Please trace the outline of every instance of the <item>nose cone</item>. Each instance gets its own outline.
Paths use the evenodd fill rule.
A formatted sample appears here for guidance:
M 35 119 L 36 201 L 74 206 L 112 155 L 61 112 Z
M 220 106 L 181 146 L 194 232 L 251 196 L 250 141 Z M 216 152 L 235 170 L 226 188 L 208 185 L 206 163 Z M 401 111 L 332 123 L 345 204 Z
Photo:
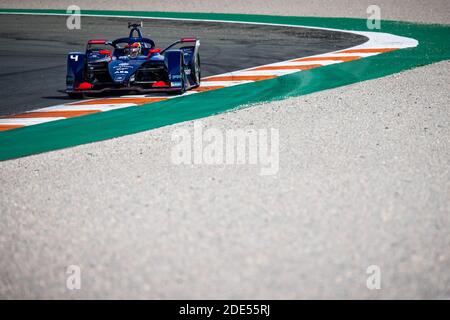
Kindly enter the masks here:
M 137 63 L 133 61 L 128 60 L 128 61 L 118 59 L 113 61 L 109 64 L 109 72 L 112 79 L 115 83 L 124 83 L 128 81 L 131 76 L 137 69 L 140 65 L 142 63 Z

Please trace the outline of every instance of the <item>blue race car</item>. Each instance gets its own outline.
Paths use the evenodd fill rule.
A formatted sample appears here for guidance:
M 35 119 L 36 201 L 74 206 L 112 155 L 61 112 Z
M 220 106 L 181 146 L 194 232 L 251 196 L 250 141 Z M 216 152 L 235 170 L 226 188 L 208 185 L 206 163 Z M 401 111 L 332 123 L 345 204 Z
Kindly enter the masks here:
M 98 93 L 110 91 L 164 92 L 169 92 L 181 94 L 190 89 L 200 86 L 201 75 L 199 49 L 200 41 L 195 38 L 183 38 L 173 43 L 163 50 L 156 48 L 153 40 L 143 37 L 141 32 L 142 22 L 138 24 L 128 22 L 128 26 L 131 30 L 129 37 L 117 39 L 113 41 L 95 39 L 88 41 L 85 53 L 77 52 L 69 52 L 67 61 L 66 93 L 73 98 L 80 98 L 86 93 Z

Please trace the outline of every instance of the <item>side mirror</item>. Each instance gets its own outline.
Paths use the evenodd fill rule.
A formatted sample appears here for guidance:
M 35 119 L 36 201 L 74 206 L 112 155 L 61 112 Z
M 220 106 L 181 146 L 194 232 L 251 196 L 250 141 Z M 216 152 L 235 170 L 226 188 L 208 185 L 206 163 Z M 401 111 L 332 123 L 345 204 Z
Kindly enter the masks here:
M 150 49 L 148 53 L 147 58 L 149 58 L 154 54 L 159 53 L 161 52 L 161 48 L 152 48 L 154 49 Z

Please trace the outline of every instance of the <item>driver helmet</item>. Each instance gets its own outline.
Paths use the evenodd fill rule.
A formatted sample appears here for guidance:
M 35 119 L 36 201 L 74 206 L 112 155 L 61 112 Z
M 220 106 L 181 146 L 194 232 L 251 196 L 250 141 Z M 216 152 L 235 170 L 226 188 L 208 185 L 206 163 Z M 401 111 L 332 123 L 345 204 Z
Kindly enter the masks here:
M 138 42 L 136 42 L 132 44 L 129 49 L 129 54 L 131 58 L 135 58 L 141 54 L 141 44 Z

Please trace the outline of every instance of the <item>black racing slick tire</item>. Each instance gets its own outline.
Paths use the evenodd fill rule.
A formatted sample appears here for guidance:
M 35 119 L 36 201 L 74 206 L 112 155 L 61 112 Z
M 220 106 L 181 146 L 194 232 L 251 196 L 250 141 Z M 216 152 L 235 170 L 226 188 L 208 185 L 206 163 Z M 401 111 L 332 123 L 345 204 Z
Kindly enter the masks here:
M 196 87 L 200 86 L 201 80 L 201 69 L 200 56 L 201 55 L 197 54 L 194 64 L 192 68 L 194 71 L 193 78 L 196 84 L 195 88 Z
M 181 88 L 178 92 L 177 90 L 177 94 L 181 95 L 185 93 L 186 91 L 186 84 L 185 80 L 186 81 L 184 77 L 182 77 L 181 82 Z

